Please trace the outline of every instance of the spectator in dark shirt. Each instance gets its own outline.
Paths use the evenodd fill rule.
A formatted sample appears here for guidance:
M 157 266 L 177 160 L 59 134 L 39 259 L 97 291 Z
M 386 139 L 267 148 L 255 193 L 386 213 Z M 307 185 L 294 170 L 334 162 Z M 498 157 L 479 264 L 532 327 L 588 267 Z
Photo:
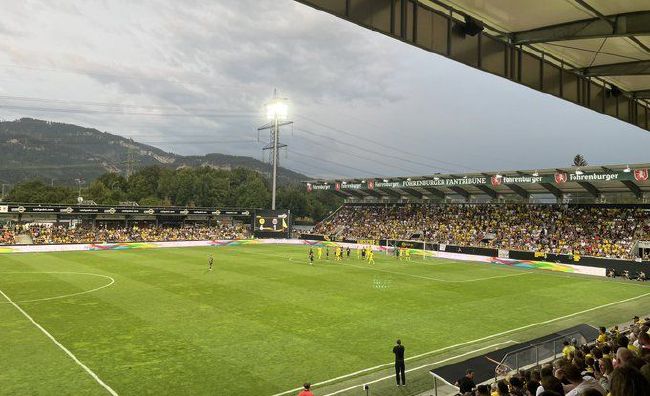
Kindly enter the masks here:
M 476 385 L 475 384 L 473 380 L 474 374 L 473 370 L 469 369 L 468 369 L 465 376 L 456 381 L 455 385 L 459 387 L 459 391 L 462 395 L 463 394 L 467 392 L 472 392 Z
M 405 387 L 405 362 L 404 358 L 405 352 L 405 347 L 401 344 L 401 340 L 398 339 L 393 349 L 393 353 L 395 354 L 395 364 L 396 378 L 397 386 L 400 386 L 400 378 L 401 380 L 401 385 Z

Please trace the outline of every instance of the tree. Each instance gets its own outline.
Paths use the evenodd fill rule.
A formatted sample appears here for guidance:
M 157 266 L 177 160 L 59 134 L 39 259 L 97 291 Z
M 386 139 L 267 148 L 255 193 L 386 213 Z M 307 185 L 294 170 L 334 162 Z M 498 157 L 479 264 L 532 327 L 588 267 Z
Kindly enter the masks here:
M 137 201 L 146 197 L 156 197 L 158 193 L 158 189 L 161 178 L 169 172 L 173 172 L 171 170 L 165 169 L 159 166 L 151 166 L 140 169 L 129 178 L 127 184 L 127 195 L 130 200 Z
M 585 159 L 582 154 L 577 154 L 574 158 L 573 162 L 573 166 L 578 167 L 583 167 L 588 165 L 587 161 Z
M 283 209 L 289 209 L 294 217 L 311 217 L 311 213 L 309 212 L 309 208 L 306 190 L 295 185 L 290 185 L 278 189 L 277 194 L 277 207 Z
M 6 201 L 12 202 L 33 203 L 47 203 L 70 204 L 76 203 L 77 193 L 73 188 L 65 186 L 49 186 L 45 184 L 40 180 L 33 180 L 17 184 L 6 197 Z

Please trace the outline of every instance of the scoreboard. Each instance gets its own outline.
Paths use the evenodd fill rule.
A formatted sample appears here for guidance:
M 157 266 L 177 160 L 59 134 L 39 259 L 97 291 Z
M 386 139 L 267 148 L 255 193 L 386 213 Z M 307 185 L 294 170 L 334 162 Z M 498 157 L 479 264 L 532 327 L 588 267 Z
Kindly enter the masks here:
M 278 210 L 274 211 L 270 210 L 257 210 L 253 219 L 253 233 L 256 238 L 282 238 L 287 239 L 291 237 L 291 229 L 292 227 L 290 211 L 286 210 Z

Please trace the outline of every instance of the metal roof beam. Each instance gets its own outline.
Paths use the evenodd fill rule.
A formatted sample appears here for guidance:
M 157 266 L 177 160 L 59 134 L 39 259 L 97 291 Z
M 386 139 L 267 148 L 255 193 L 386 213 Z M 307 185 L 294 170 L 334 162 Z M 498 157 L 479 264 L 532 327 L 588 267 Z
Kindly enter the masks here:
M 482 185 L 477 185 L 476 187 L 492 198 L 495 199 L 497 198 L 498 194 L 496 191 L 489 187 Z
M 549 183 L 540 183 L 540 185 L 552 194 L 557 198 L 562 198 L 563 192 L 555 186 Z
M 448 188 L 465 198 L 465 199 L 469 199 L 469 198 L 471 194 L 466 190 L 460 187 L 456 186 L 452 186 Z
M 423 187 L 423 189 L 435 196 L 441 199 L 444 199 L 446 195 L 444 192 L 436 188 L 432 187 Z
M 350 189 L 345 192 L 353 196 L 360 198 L 364 198 L 366 195 L 358 191 L 357 191 Z
M 633 97 L 640 99 L 650 99 L 650 89 L 646 89 L 644 90 L 632 91 L 629 93 L 633 95 Z
M 330 191 L 336 195 L 337 195 L 344 198 L 348 198 L 351 196 L 348 194 L 344 193 L 340 191 L 332 190 L 328 190 Z
M 369 190 L 365 190 L 365 193 L 374 197 L 379 198 L 383 197 L 383 195 L 373 190 L 367 189 Z
M 505 184 L 505 186 L 512 190 L 514 192 L 521 197 L 525 199 L 527 199 L 530 197 L 530 193 L 526 190 L 523 188 L 515 184 Z
M 402 188 L 401 190 L 405 192 L 410 195 L 414 196 L 419 199 L 423 199 L 422 198 L 424 194 L 412 188 Z
M 393 197 L 397 198 L 401 198 L 402 195 L 398 192 L 393 189 L 385 187 L 382 187 L 378 189 Z
M 634 193 L 637 198 L 641 198 L 643 197 L 643 193 L 639 186 L 633 182 L 629 180 L 623 180 L 625 181 L 621 181 L 630 191 Z
M 577 183 L 581 186 L 588 192 L 592 195 L 597 198 L 601 196 L 601 191 L 597 189 L 594 185 L 588 182 L 581 181 Z
M 581 39 L 605 37 L 621 37 L 639 35 L 650 35 L 650 11 L 642 11 L 640 12 L 627 13 L 594 18 L 547 26 L 526 31 L 516 32 L 512 34 L 512 42 L 517 45 Z
M 637 61 L 610 64 L 606 64 L 589 67 L 577 70 L 587 77 L 600 76 L 610 76 L 633 75 L 650 75 L 650 60 L 643 60 Z

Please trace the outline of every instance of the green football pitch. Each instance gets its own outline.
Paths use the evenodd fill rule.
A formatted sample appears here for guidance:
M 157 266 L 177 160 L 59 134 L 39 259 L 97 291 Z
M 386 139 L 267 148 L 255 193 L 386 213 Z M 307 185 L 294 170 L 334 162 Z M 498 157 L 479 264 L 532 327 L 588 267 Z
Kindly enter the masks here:
M 11 395 L 163 394 L 176 395 L 298 394 L 294 389 L 306 381 L 323 384 L 314 387 L 315 394 L 365 394 L 360 385 L 371 381 L 373 395 L 416 394 L 432 386 L 427 368 L 526 340 L 577 324 L 609 325 L 626 321 L 650 307 L 650 287 L 637 283 L 488 264 L 415 257 L 409 262 L 376 253 L 376 264 L 370 265 L 354 256 L 341 262 L 319 260 L 309 266 L 306 246 L 260 245 L 217 247 L 0 255 L 0 393 Z M 409 385 L 396 389 L 391 376 L 392 346 L 399 337 L 406 346 Z M 215 255 L 215 270 L 207 271 L 208 254 Z

